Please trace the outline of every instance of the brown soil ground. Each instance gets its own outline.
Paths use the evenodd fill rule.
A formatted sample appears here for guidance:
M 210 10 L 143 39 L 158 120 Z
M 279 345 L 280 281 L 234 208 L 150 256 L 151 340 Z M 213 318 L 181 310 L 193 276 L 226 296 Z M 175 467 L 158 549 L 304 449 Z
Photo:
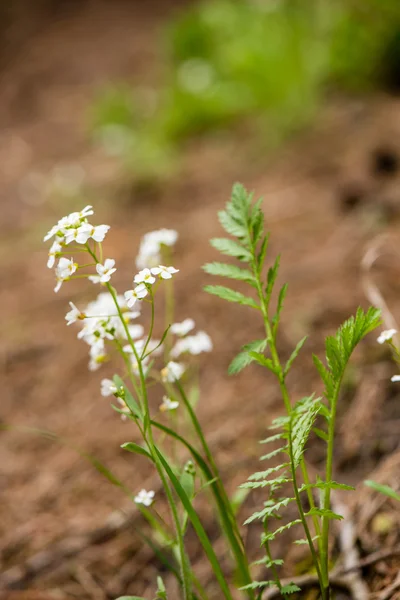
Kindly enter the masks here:
M 310 356 L 311 350 L 323 355 L 323 336 L 331 332 L 360 305 L 367 305 L 360 264 L 369 245 L 378 243 L 383 252 L 369 277 L 378 284 L 395 317 L 399 317 L 400 263 L 396 242 L 400 225 L 400 101 L 387 97 L 335 100 L 321 113 L 313 130 L 293 140 L 275 156 L 255 154 L 253 141 L 241 132 L 191 142 L 185 150 L 179 176 L 166 181 L 162 187 L 138 189 L 124 173 L 88 141 L 86 112 L 97 86 L 109 81 L 156 82 L 161 72 L 157 51 L 160 24 L 177 6 L 159 2 L 114 2 L 89 2 L 65 12 L 37 27 L 6 55 L 1 74 L 0 99 L 0 186 L 1 422 L 6 425 L 54 431 L 69 443 L 59 444 L 32 433 L 5 429 L 0 434 L 0 556 L 3 574 L 0 585 L 21 588 L 25 591 L 4 591 L 2 598 L 33 600 L 107 598 L 129 593 L 153 597 L 155 576 L 162 568 L 144 548 L 132 523 L 108 542 L 105 534 L 86 547 L 82 536 L 116 518 L 116 510 L 131 510 L 125 498 L 70 446 L 76 445 L 101 460 L 134 491 L 155 480 L 148 464 L 120 450 L 120 444 L 136 437 L 130 425 L 123 424 L 98 392 L 102 373 L 88 374 L 86 348 L 76 340 L 75 332 L 63 323 L 68 301 L 88 300 L 87 285 L 67 284 L 57 296 L 52 293 L 53 275 L 45 266 L 47 249 L 40 240 L 55 220 L 88 200 L 95 204 L 98 221 L 113 225 L 107 240 L 107 254 L 117 260 L 116 286 L 125 289 L 133 271 L 133 261 L 142 233 L 164 226 L 178 229 L 180 236 L 177 248 L 177 305 L 181 318 L 191 316 L 213 336 L 214 354 L 202 359 L 200 417 L 215 450 L 230 492 L 256 469 L 260 450 L 257 442 L 280 409 L 278 388 L 256 367 L 235 378 L 227 377 L 227 366 L 242 344 L 260 336 L 261 325 L 243 307 L 229 306 L 201 292 L 206 279 L 200 265 L 216 257 L 207 240 L 220 233 L 216 212 L 228 198 L 232 182 L 238 179 L 264 198 L 264 209 L 272 237 L 270 256 L 282 253 L 281 280 L 290 284 L 280 342 L 282 355 L 287 357 L 300 337 L 309 332 L 310 339 L 289 380 L 294 398 L 321 389 Z M 357 354 L 341 407 L 336 478 L 356 484 L 384 463 L 383 480 L 398 485 L 398 478 L 383 460 L 397 450 L 400 427 L 399 393 L 389 380 L 396 368 L 372 337 Z M 393 505 L 380 503 L 358 531 L 365 554 L 399 542 L 399 520 L 391 520 L 389 530 L 373 521 L 380 509 L 388 519 Z M 54 176 L 54 167 L 64 168 L 80 164 L 85 176 L 86 198 L 68 201 L 43 186 Z M 50 562 L 59 542 L 70 543 L 71 555 L 36 576 L 17 568 L 44 548 L 50 552 L 36 559 Z M 392 584 L 397 565 L 389 560 L 364 573 L 372 589 L 378 592 Z M 203 581 L 210 577 L 199 554 L 193 557 Z M 307 458 L 318 468 L 321 447 L 316 443 Z M 374 502 L 361 486 L 358 492 L 361 507 Z M 246 543 L 258 550 L 258 533 L 250 529 Z M 243 507 L 243 518 L 250 513 L 255 501 L 250 498 Z M 74 555 L 72 545 L 81 543 L 81 550 Z

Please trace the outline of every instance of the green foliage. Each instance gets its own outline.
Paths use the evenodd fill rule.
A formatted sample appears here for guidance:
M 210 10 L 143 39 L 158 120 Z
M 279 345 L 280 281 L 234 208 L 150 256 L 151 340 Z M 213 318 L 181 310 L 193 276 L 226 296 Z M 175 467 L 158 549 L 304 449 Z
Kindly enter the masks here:
M 354 318 L 350 317 L 338 330 L 335 336 L 328 336 L 326 340 L 326 353 L 327 369 L 316 356 L 313 356 L 314 362 L 325 385 L 325 393 L 326 397 L 330 403 L 334 401 L 335 395 L 343 377 L 348 362 L 353 351 L 360 341 L 370 332 L 379 326 L 381 322 L 380 310 L 372 307 L 366 313 L 359 307 Z
M 371 480 L 367 480 L 363 482 L 371 488 L 377 491 L 386 496 L 395 500 L 400 501 L 400 494 L 399 494 L 392 488 L 390 486 L 378 483 Z
M 256 340 L 248 344 L 244 345 L 241 352 L 234 358 L 230 364 L 227 372 L 231 375 L 237 374 L 239 372 L 254 361 L 254 359 L 251 353 L 254 352 L 260 352 L 266 349 L 267 343 L 268 342 L 264 339 L 260 340 Z
M 117 83 L 107 86 L 97 94 L 90 112 L 90 122 L 94 138 L 100 142 L 109 154 L 120 157 L 125 167 L 141 178 L 164 176 L 173 169 L 176 151 L 186 138 L 214 130 L 226 129 L 239 120 L 249 122 L 258 134 L 261 144 L 272 147 L 310 121 L 322 99 L 327 85 L 346 90 L 368 89 L 388 80 L 400 55 L 400 8 L 398 0 L 365 0 L 357 2 L 323 0 L 266 2 L 247 0 L 203 0 L 182 10 L 166 25 L 160 54 L 166 59 L 164 79 L 156 89 Z

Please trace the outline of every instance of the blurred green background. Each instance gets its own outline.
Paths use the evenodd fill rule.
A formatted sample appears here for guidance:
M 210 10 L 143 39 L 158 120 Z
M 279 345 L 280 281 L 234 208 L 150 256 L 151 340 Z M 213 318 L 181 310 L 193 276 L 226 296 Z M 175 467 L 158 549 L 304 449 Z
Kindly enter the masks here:
M 378 87 L 396 92 L 400 89 L 400 2 L 395 0 L 211 0 L 204 0 L 184 8 L 162 28 L 159 50 L 165 66 L 158 87 L 132 87 L 120 82 L 110 83 L 98 91 L 89 114 L 90 130 L 94 140 L 103 146 L 110 155 L 120 157 L 126 170 L 135 172 L 135 177 L 144 179 L 161 177 L 173 169 L 186 140 L 192 137 L 244 125 L 264 148 L 273 148 L 287 136 L 311 121 L 326 94 L 343 93 L 359 94 Z

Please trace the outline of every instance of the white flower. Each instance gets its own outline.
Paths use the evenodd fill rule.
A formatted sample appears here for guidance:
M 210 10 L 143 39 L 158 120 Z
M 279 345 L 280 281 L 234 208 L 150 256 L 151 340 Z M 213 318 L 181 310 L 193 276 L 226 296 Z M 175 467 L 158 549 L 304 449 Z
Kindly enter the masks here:
M 61 252 L 62 248 L 62 247 L 61 243 L 57 240 L 55 240 L 52 245 L 49 251 L 49 256 L 48 260 L 47 265 L 48 268 L 52 268 L 54 266 L 56 257 L 59 252 Z
M 84 320 L 87 316 L 81 311 L 71 302 L 69 302 L 71 309 L 66 315 L 65 318 L 67 321 L 67 325 L 69 325 L 78 321 L 79 320 Z
M 91 345 L 89 354 L 90 354 L 89 371 L 95 371 L 99 369 L 102 363 L 104 363 L 107 358 L 107 355 L 105 351 L 105 347 L 104 340 L 96 338 Z
M 113 381 L 109 379 L 106 378 L 101 380 L 101 394 L 103 397 L 107 397 L 113 395 L 117 392 L 117 387 Z
M 142 283 L 153 284 L 156 280 L 154 276 L 151 273 L 150 269 L 146 268 L 145 268 L 135 275 L 134 279 L 134 283 L 138 283 L 136 284 Z
M 193 355 L 197 355 L 203 352 L 210 352 L 213 348 L 211 339 L 208 334 L 203 331 L 197 332 L 197 334 L 178 340 L 175 345 L 171 351 L 171 357 L 177 357 L 183 353 L 188 352 Z
M 154 275 L 158 275 L 163 279 L 168 279 L 172 278 L 172 274 L 179 272 L 180 271 L 171 266 L 167 267 L 166 267 L 162 265 L 157 266 L 159 267 L 155 267 L 151 268 L 151 273 Z
M 400 375 L 395 375 L 391 377 L 391 381 L 394 382 L 400 382 Z
M 171 360 L 161 372 L 161 377 L 164 382 L 173 382 L 180 379 L 184 372 L 185 368 L 182 364 L 172 361 Z
M 106 225 L 101 225 L 94 227 L 92 225 L 90 232 L 90 237 L 94 240 L 99 243 L 103 241 L 107 233 L 110 228 L 110 226 Z
M 144 333 L 144 328 L 142 325 L 138 324 L 133 324 L 128 326 L 129 332 L 132 339 L 138 339 L 142 337 Z
M 64 257 L 61 257 L 57 266 L 56 269 L 57 284 L 53 291 L 58 292 L 63 282 L 64 281 L 70 278 L 70 277 L 77 269 L 77 264 L 73 262 L 73 259 L 68 259 Z
M 135 496 L 134 500 L 136 504 L 142 504 L 147 507 L 151 506 L 154 500 L 155 492 L 153 491 L 148 491 L 148 492 L 144 489 L 143 489 Z
M 140 283 L 134 290 L 131 290 L 124 292 L 125 299 L 127 304 L 130 308 L 139 300 L 145 297 L 148 293 L 148 291 L 144 283 Z
M 96 264 L 96 270 L 98 274 L 97 276 L 89 276 L 89 279 L 94 283 L 105 283 L 111 280 L 111 275 L 118 269 L 114 268 L 115 260 L 113 259 L 106 259 L 103 266 L 101 263 Z
M 393 336 L 397 334 L 397 330 L 395 329 L 388 329 L 390 330 L 385 330 L 381 332 L 381 333 L 377 339 L 378 344 L 382 344 L 384 343 L 392 340 Z
M 94 214 L 91 206 L 86 206 L 82 211 L 78 212 L 73 212 L 59 220 L 57 224 L 51 228 L 44 238 L 44 241 L 48 241 L 52 236 L 59 234 L 64 234 L 68 228 L 78 226 L 85 221 L 87 216 Z
M 186 335 L 195 327 L 195 323 L 193 319 L 189 318 L 188 318 L 183 321 L 178 323 L 176 323 L 172 324 L 170 328 L 170 332 L 180 337 L 182 337 Z
M 161 259 L 161 249 L 162 245 L 167 246 L 173 246 L 176 242 L 178 235 L 175 230 L 163 229 L 146 233 L 142 239 L 139 250 L 139 253 L 137 257 L 136 262 L 138 268 L 157 266 Z
M 179 402 L 174 400 L 172 400 L 168 397 L 164 395 L 163 397 L 163 401 L 159 408 L 161 412 L 170 411 L 170 410 L 174 410 L 179 407 Z

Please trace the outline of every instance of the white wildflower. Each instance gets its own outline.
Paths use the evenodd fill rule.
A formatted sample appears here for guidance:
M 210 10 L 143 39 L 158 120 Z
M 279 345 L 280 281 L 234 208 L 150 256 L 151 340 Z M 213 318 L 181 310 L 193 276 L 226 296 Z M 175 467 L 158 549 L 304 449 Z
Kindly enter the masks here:
M 381 333 L 377 339 L 378 344 L 382 344 L 384 343 L 392 340 L 393 336 L 397 334 L 397 330 L 395 329 L 388 329 L 390 330 L 385 330 L 381 332 Z
M 159 408 L 161 412 L 170 411 L 170 410 L 174 410 L 179 407 L 179 402 L 175 400 L 172 400 L 168 397 L 164 395 L 163 397 L 163 401 Z
M 153 284 L 156 280 L 149 269 L 145 268 L 135 275 L 134 279 L 134 283 L 140 284 L 141 283 Z
M 171 351 L 171 357 L 177 357 L 186 352 L 187 352 L 193 355 L 197 355 L 203 352 L 211 352 L 213 347 L 211 339 L 209 335 L 203 331 L 201 331 L 196 334 L 182 339 L 179 339 L 174 346 Z
M 133 290 L 126 291 L 124 294 L 127 305 L 131 308 L 138 300 L 140 300 L 145 297 L 148 293 L 148 291 L 144 283 L 141 283 Z
M 182 337 L 186 335 L 195 327 L 195 323 L 193 319 L 189 318 L 188 318 L 184 320 L 184 321 L 172 324 L 170 328 L 170 332 L 180 337 Z
M 57 255 L 62 250 L 62 246 L 60 242 L 57 240 L 55 240 L 52 245 L 49 251 L 47 266 L 48 268 L 52 268 L 54 266 Z
M 58 292 L 63 282 L 69 279 L 72 274 L 77 270 L 77 265 L 72 258 L 68 259 L 64 257 L 61 257 L 56 268 L 56 272 L 57 284 L 53 291 Z
M 109 379 L 106 378 L 101 380 L 101 394 L 103 397 L 107 397 L 113 395 L 117 392 L 117 387 L 113 381 Z
M 172 246 L 176 243 L 178 236 L 176 230 L 162 229 L 147 233 L 142 239 L 139 250 L 139 253 L 136 260 L 137 267 L 141 269 L 158 265 L 161 259 L 161 250 L 162 246 Z
M 105 283 L 110 281 L 112 274 L 118 269 L 114 268 L 115 263 L 115 259 L 106 259 L 103 266 L 101 263 L 96 264 L 96 270 L 99 275 L 93 276 L 89 276 L 89 280 L 95 283 Z
M 67 325 L 71 325 L 71 324 L 76 322 L 79 320 L 84 320 L 86 317 L 86 315 L 76 307 L 74 303 L 70 302 L 69 303 L 71 310 L 66 314 L 65 318 L 67 321 Z
M 400 382 L 400 375 L 395 375 L 391 377 L 391 381 L 394 382 Z
M 136 504 L 142 504 L 147 507 L 151 506 L 154 500 L 155 492 L 151 490 L 152 491 L 147 491 L 143 489 L 135 496 L 134 500 Z
M 144 332 L 144 328 L 142 325 L 138 324 L 132 324 L 128 326 L 128 328 L 129 332 L 132 339 L 139 339 L 143 336 Z
M 160 266 L 151 268 L 151 273 L 154 275 L 158 275 L 163 279 L 171 279 L 173 274 L 174 274 L 180 271 L 172 266 L 166 267 L 167 266 L 159 265 Z
M 180 379 L 185 371 L 185 367 L 182 364 L 172 361 L 171 360 L 161 372 L 161 377 L 164 382 L 173 382 Z

